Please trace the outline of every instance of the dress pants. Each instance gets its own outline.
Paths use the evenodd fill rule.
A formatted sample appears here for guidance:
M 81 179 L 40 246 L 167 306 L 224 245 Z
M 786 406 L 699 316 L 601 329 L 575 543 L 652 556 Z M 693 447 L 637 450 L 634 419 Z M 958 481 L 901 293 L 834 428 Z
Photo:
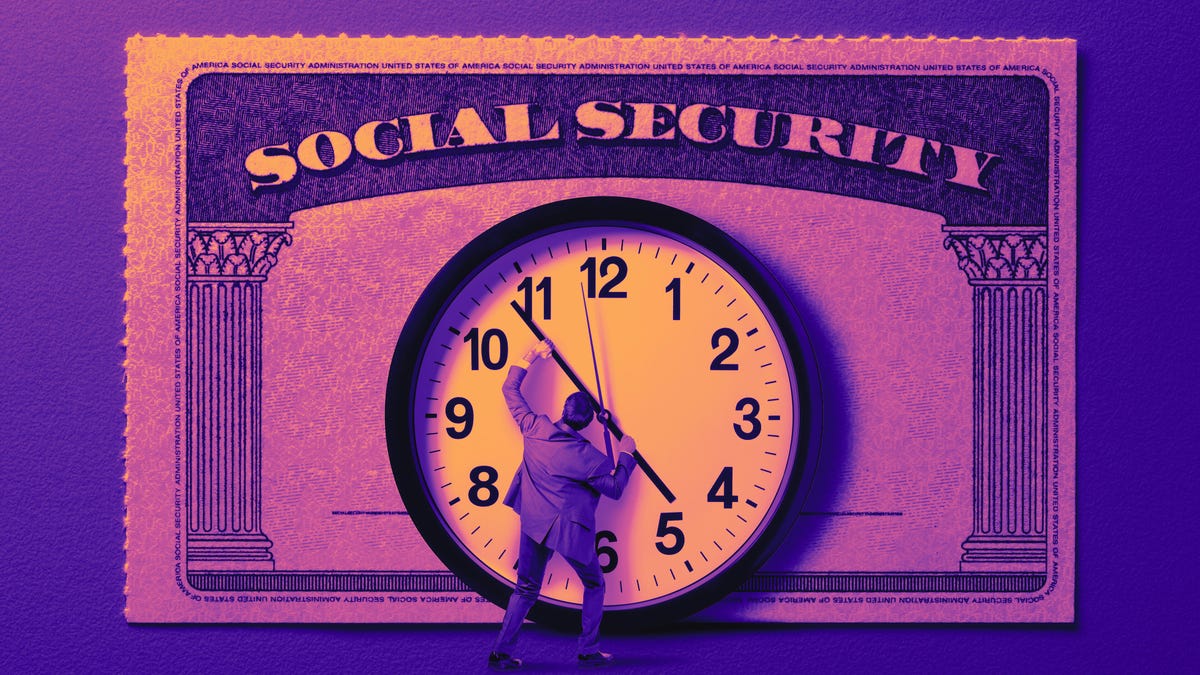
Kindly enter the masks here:
M 512 654 L 523 622 L 538 598 L 546 566 L 553 552 L 550 548 L 521 533 L 516 588 L 509 600 L 500 632 L 493 651 L 505 654 Z M 603 574 L 597 557 L 593 555 L 590 561 L 580 562 L 564 557 L 579 577 L 584 589 L 582 606 L 581 633 L 578 653 L 582 655 L 599 652 L 599 632 L 603 608 L 605 585 Z

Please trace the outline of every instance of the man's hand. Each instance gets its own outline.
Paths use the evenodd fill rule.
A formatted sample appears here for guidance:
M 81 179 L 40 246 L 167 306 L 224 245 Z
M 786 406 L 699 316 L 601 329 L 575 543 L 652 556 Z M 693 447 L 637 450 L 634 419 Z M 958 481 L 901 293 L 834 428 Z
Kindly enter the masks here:
M 633 437 L 626 435 L 619 441 L 618 450 L 620 453 L 633 455 L 631 454 L 636 451 L 637 447 Z
M 537 359 L 550 357 L 553 349 L 553 344 L 548 340 L 542 340 L 529 348 L 522 360 L 525 364 L 529 364 Z

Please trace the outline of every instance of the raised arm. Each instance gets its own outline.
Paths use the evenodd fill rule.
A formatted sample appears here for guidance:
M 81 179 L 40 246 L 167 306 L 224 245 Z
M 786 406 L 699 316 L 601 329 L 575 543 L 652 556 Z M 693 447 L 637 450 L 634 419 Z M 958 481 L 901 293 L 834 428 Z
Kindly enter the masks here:
M 530 407 L 521 392 L 521 386 L 531 362 L 546 356 L 550 353 L 552 347 L 548 341 L 543 341 L 530 348 L 523 358 L 515 362 L 510 368 L 502 387 L 502 392 L 511 415 L 519 426 L 523 435 L 531 431 L 536 421 L 537 416 Z

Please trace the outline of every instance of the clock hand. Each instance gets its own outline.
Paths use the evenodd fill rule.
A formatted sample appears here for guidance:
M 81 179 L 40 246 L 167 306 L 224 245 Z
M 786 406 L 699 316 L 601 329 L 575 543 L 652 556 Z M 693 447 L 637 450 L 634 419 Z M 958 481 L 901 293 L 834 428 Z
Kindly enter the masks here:
M 673 503 L 676 499 L 675 495 L 665 484 L 639 451 L 635 449 L 632 455 L 641 469 L 669 503 Z M 588 396 L 593 407 L 599 409 L 600 404 L 561 356 L 556 349 L 551 349 L 551 356 L 578 390 Z M 536 338 L 540 341 L 546 340 L 546 337 L 533 321 L 521 308 L 520 304 L 514 300 L 510 304 Z M 615 438 L 619 441 L 625 436 L 610 416 L 605 425 Z
M 601 412 L 605 411 L 603 395 L 603 389 L 598 371 L 598 364 L 595 352 L 593 336 L 590 326 L 590 318 L 588 312 L 586 300 L 586 292 L 581 281 L 581 294 L 585 316 L 593 365 L 597 387 L 597 392 L 599 399 L 599 409 Z M 614 459 L 609 429 L 606 424 L 604 427 L 604 435 L 606 450 L 610 463 L 614 463 Z

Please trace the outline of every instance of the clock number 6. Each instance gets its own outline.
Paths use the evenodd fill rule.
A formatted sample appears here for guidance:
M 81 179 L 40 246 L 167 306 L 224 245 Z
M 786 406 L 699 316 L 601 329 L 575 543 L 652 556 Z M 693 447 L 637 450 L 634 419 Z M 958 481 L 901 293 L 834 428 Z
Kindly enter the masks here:
M 660 514 L 658 529 L 656 536 L 660 538 L 664 538 L 670 536 L 674 537 L 674 543 L 670 545 L 666 545 L 663 541 L 656 542 L 655 545 L 658 551 L 666 555 L 674 555 L 681 551 L 684 547 L 685 539 L 683 531 L 677 527 L 669 524 L 674 521 L 680 521 L 684 518 L 682 512 L 668 512 Z
M 601 545 L 601 541 L 612 543 L 617 543 L 617 538 L 614 532 L 606 530 L 599 532 L 596 536 L 596 551 L 598 556 L 606 556 L 608 559 L 601 563 L 601 568 L 603 573 L 610 573 L 617 567 L 618 561 L 618 555 L 616 551 L 613 547 L 605 545 Z

